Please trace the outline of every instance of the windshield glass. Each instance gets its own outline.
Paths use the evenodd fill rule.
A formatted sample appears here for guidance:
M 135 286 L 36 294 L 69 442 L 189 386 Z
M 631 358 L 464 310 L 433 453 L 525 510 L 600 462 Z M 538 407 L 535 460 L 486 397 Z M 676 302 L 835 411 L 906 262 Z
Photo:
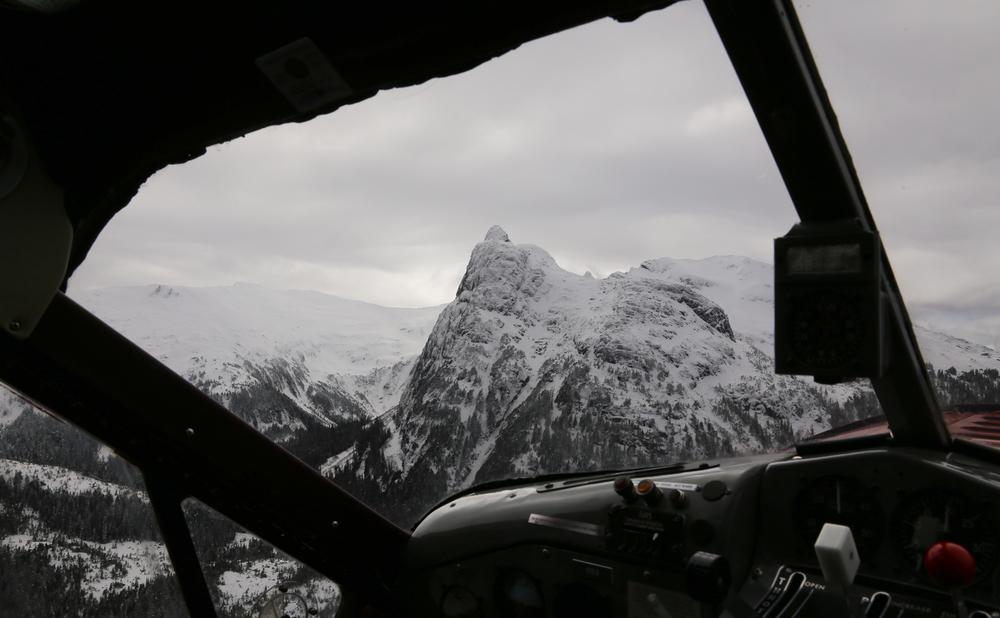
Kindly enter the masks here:
M 70 284 L 69 295 L 290 451 L 405 527 L 442 497 L 479 482 L 560 472 L 614 469 L 784 450 L 808 436 L 879 414 L 867 380 L 829 386 L 773 373 L 772 241 L 798 220 L 745 96 L 703 5 L 683 2 L 627 25 L 606 20 L 532 43 L 466 74 L 380 95 L 309 123 L 267 129 L 213 149 L 200 159 L 157 173 L 105 232 Z M 976 44 L 963 56 L 933 55 L 905 80 L 898 72 L 939 21 L 929 9 L 914 28 L 894 22 L 908 7 L 871 11 L 861 4 L 830 17 L 805 7 L 803 18 L 869 199 L 946 403 L 981 402 L 1000 374 L 988 320 L 973 322 L 993 297 L 960 257 L 976 250 L 964 230 L 975 229 L 997 174 L 989 121 L 961 103 L 996 85 L 965 93 L 960 82 L 991 82 Z M 950 12 L 942 42 L 989 36 L 981 26 L 965 32 Z M 926 91 L 942 77 L 950 95 Z M 949 128 L 951 118 L 980 132 Z

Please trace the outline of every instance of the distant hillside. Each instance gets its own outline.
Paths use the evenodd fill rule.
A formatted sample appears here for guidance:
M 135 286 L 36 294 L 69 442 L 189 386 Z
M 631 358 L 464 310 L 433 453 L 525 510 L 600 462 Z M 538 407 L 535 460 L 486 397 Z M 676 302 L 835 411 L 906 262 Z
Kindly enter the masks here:
M 112 288 L 74 293 L 73 299 L 272 439 L 316 468 L 332 454 L 350 446 L 352 437 L 364 424 L 396 405 L 413 361 L 420 351 L 441 308 L 406 309 L 388 308 L 307 291 L 274 291 L 245 283 L 228 287 L 192 288 L 161 285 Z

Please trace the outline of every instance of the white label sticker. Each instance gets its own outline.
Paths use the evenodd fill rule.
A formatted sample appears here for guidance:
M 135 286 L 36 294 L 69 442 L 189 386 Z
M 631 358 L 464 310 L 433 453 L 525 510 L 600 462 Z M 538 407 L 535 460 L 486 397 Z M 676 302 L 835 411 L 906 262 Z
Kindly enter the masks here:
M 604 527 L 597 525 L 535 514 L 530 514 L 528 521 L 531 524 L 542 525 L 569 531 L 596 536 L 604 536 Z
M 350 95 L 353 91 L 309 38 L 304 38 L 257 59 L 256 64 L 271 81 L 300 112 L 305 112 Z
M 663 489 L 677 489 L 683 491 L 697 491 L 699 486 L 694 484 L 674 483 L 662 483 L 657 485 Z

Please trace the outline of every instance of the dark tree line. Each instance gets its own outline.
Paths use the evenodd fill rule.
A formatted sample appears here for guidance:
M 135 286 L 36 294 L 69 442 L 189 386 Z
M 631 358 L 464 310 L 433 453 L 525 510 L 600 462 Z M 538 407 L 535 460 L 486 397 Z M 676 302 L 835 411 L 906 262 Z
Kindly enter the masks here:
M 933 366 L 928 363 L 928 371 L 940 403 L 944 405 L 977 404 L 993 404 L 1000 403 L 1000 371 L 993 369 L 970 370 L 959 373 L 954 367 L 943 370 L 935 370 Z
M 164 575 L 153 578 L 142 585 L 112 585 L 97 599 L 80 591 L 80 583 L 84 578 L 88 567 L 82 563 L 67 561 L 58 568 L 53 567 L 48 552 L 33 550 L 19 550 L 0 546 L 0 616 L 23 618 L 50 618 L 56 616 L 82 616 L 187 618 L 187 612 L 172 576 Z
M 8 425 L 0 428 L 0 459 L 9 459 L 62 467 L 108 482 L 133 488 L 142 488 L 141 473 L 117 456 L 99 457 L 100 444 L 70 425 L 38 411 L 26 409 L 17 419 Z
M 99 543 L 118 541 L 159 541 L 160 537 L 150 505 L 142 500 L 144 494 L 124 492 L 116 496 L 95 492 L 75 494 L 48 491 L 37 480 L 22 478 L 18 472 L 10 483 L 0 478 L 0 504 L 7 506 L 0 511 L 0 536 L 20 534 L 31 525 L 38 525 L 44 530 L 56 531 L 72 538 Z

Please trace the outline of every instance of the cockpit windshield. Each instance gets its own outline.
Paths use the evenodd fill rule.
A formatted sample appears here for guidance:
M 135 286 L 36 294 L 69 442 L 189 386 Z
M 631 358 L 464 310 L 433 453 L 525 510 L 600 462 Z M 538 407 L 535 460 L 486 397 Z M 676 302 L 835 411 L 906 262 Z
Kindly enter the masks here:
M 503 478 L 630 467 L 786 449 L 799 440 L 881 413 L 867 380 L 829 386 L 772 372 L 774 321 L 771 239 L 785 233 L 796 217 L 777 169 L 703 5 L 684 2 L 626 25 L 605 20 L 526 45 L 469 73 L 382 94 L 306 124 L 272 127 L 210 150 L 204 157 L 157 173 L 106 231 L 70 284 L 70 295 L 266 434 L 402 524 L 455 489 Z M 943 403 L 987 402 L 1000 380 L 990 319 L 976 320 L 989 302 L 988 251 L 989 192 L 995 180 L 987 105 L 993 82 L 980 78 L 995 59 L 987 33 L 950 13 L 944 23 L 931 11 L 809 6 L 801 17 L 884 234 Z M 401 485 L 412 501 L 384 495 L 386 485 Z
M 817 436 L 888 433 L 878 399 L 868 379 L 829 384 L 775 372 L 774 242 L 799 220 L 789 194 L 705 5 L 686 1 L 625 24 L 606 19 L 534 41 L 463 74 L 397 89 L 304 123 L 270 127 L 209 149 L 204 156 L 157 172 L 108 226 L 68 284 L 68 296 L 279 445 L 404 529 L 447 496 L 476 485 L 509 479 L 662 466 L 784 451 Z M 999 437 L 962 429 L 977 404 L 996 404 L 1000 386 L 1000 281 L 990 269 L 1000 258 L 991 233 L 1000 223 L 994 203 L 1000 171 L 995 111 L 1000 100 L 996 6 L 858 2 L 799 6 L 799 15 L 909 310 L 935 392 L 957 434 L 997 446 Z M 223 584 L 281 562 L 229 522 L 215 524 L 234 536 L 225 549 L 234 564 L 247 546 L 255 552 L 244 570 L 217 568 L 212 597 L 225 606 Z M 14 397 L 0 400 L 0 438 L 13 445 L 31 439 L 27 421 Z M 37 519 L 14 517 L 0 507 L 6 523 L 0 545 L 7 552 Z M 17 447 L 5 449 L 0 489 L 27 492 L 14 475 Z M 309 590 L 334 608 L 340 599 L 336 586 L 316 583 Z M 282 577 L 301 573 L 287 564 Z

